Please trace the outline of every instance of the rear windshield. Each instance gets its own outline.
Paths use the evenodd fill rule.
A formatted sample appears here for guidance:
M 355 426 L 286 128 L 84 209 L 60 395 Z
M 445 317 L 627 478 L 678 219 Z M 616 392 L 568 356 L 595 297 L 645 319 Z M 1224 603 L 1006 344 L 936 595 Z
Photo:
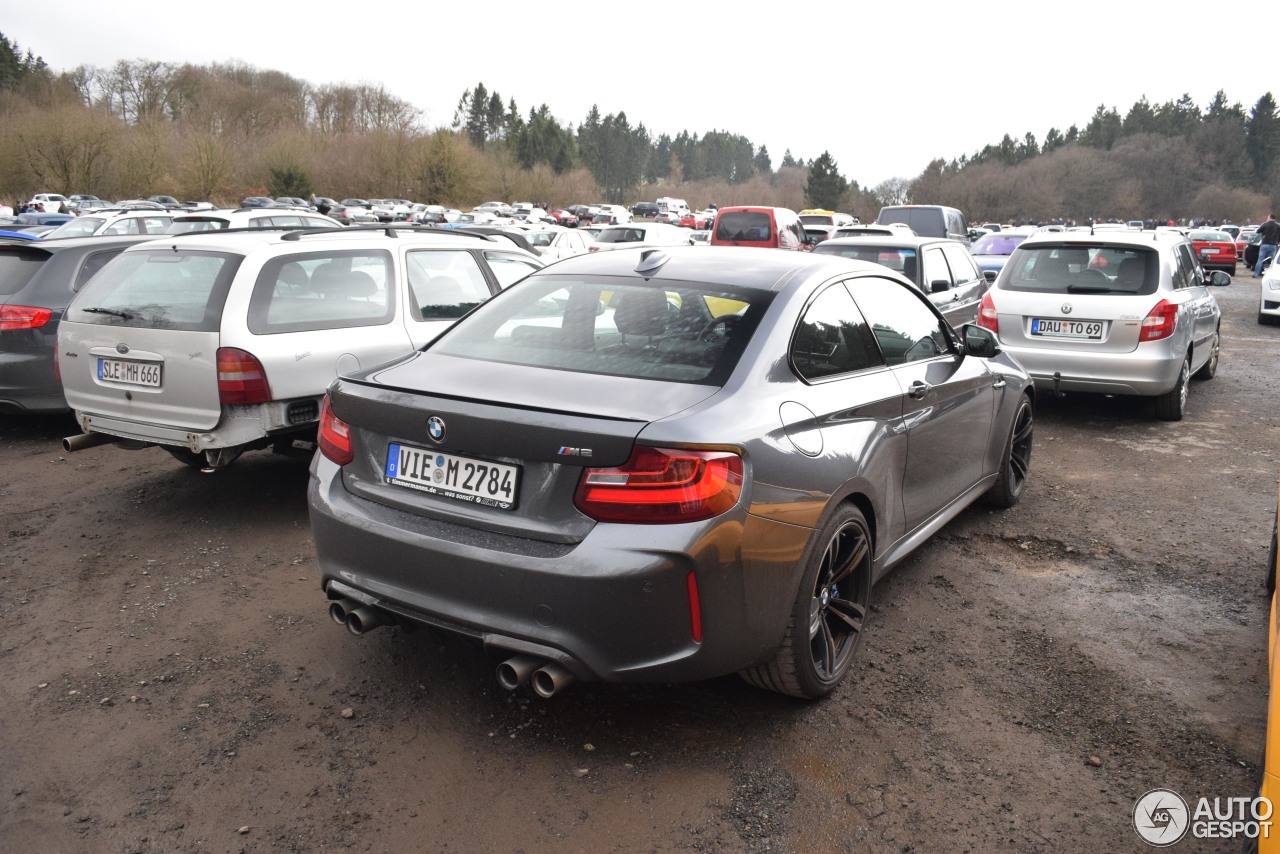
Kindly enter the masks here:
M 887 208 L 882 210 L 878 218 L 879 224 L 900 223 L 907 225 L 919 236 L 942 237 L 948 236 L 942 212 L 935 208 Z
M 50 256 L 48 252 L 26 250 L 22 247 L 0 246 L 0 295 L 10 295 L 21 291 L 38 271 L 43 263 L 49 260 Z
M 725 383 L 769 303 L 771 295 L 710 289 L 691 283 L 664 282 L 661 286 L 636 285 L 635 280 L 600 277 L 588 279 L 549 275 L 535 276 L 483 304 L 429 346 L 432 351 L 472 359 L 577 372 L 677 382 L 718 385 Z
M 68 318 L 73 322 L 118 326 L 213 332 L 219 329 L 223 303 L 243 256 L 213 252 L 166 249 L 161 251 L 124 252 L 104 267 L 81 291 L 68 310 Z
M 1156 251 L 1132 247 L 1039 244 L 1029 249 L 1025 244 L 1016 250 L 1005 268 L 1005 276 L 999 287 L 1006 290 L 1062 294 L 1085 293 L 1108 294 L 1151 294 L 1156 291 L 1159 280 L 1159 258 Z
M 798 216 L 801 223 L 807 225 L 835 225 L 834 215 L 802 214 Z
M 971 253 L 975 255 L 1011 255 L 1013 251 L 1022 241 L 1026 239 L 1025 235 L 1009 235 L 996 232 L 983 236 L 971 246 Z
M 874 263 L 902 274 L 907 278 L 915 281 L 918 268 L 917 253 L 913 247 L 880 246 L 874 243 L 860 240 L 857 244 L 836 244 L 826 243 L 813 249 L 815 254 L 837 255 L 846 258 Z
M 645 242 L 647 237 L 646 230 L 641 228 L 612 228 L 602 230 L 595 240 L 600 243 L 616 243 Z M 611 214 L 601 213 L 601 217 L 611 216 Z
M 178 234 L 194 232 L 202 232 L 224 230 L 230 227 L 229 221 L 224 218 L 201 216 L 176 219 L 171 223 L 167 231 L 171 234 Z
M 771 239 L 772 222 L 768 213 L 754 211 L 732 211 L 718 214 L 715 225 L 715 236 L 716 240 L 739 241 L 766 241 Z

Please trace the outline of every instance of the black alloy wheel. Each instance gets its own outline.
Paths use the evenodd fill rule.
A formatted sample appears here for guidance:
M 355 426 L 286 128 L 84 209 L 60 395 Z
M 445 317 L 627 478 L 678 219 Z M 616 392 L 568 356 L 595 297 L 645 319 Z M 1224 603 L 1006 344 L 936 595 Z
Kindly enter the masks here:
M 1019 401 L 1012 423 L 1010 434 L 997 478 L 985 496 L 986 503 L 999 508 L 1008 508 L 1017 504 L 1026 485 L 1032 453 L 1034 434 L 1034 409 L 1029 396 L 1024 393 Z
M 786 635 L 772 662 L 741 672 L 742 678 L 759 687 L 802 698 L 812 699 L 826 695 L 835 688 L 848 672 L 861 646 L 870 595 L 872 564 L 872 543 L 869 528 L 861 512 L 851 505 L 841 505 L 816 538 L 818 548 L 811 556 L 801 582 Z

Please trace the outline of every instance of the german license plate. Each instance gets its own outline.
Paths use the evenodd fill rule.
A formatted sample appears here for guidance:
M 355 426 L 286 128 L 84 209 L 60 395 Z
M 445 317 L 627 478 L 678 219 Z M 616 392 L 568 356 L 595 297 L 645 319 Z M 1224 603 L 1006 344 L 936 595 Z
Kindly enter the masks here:
M 162 383 L 162 362 L 144 362 L 99 358 L 98 363 L 97 378 L 101 381 L 115 383 L 137 385 L 159 388 Z
M 1211 247 L 1201 248 L 1201 255 L 1210 255 L 1219 254 L 1220 250 L 1219 248 Z
M 1103 331 L 1103 323 L 1099 321 L 1084 321 L 1049 319 L 1033 318 L 1031 324 L 1031 332 L 1032 336 L 1089 339 L 1101 340 Z
M 389 443 L 385 469 L 386 482 L 459 501 L 506 510 L 515 509 L 520 467 L 394 443 Z

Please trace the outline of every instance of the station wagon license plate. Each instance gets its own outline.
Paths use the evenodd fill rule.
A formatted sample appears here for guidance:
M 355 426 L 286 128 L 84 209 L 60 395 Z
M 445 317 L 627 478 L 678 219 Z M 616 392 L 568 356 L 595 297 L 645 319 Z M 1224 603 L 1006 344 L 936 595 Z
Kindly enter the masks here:
M 129 361 L 105 358 L 98 358 L 97 377 L 100 381 L 160 388 L 162 383 L 162 363 Z
M 1031 336 L 1101 340 L 1103 331 L 1103 323 L 1099 321 L 1081 321 L 1033 318 L 1031 324 Z
M 456 500 L 506 510 L 515 509 L 520 467 L 393 443 L 389 443 L 385 469 L 386 482 Z

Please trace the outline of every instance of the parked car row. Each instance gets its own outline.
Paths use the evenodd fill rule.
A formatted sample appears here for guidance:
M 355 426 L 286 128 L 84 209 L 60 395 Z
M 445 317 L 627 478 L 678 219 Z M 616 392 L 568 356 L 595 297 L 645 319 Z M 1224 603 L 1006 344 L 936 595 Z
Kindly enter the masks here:
M 1191 378 L 1211 379 L 1219 367 L 1221 314 L 1211 288 L 1231 281 L 1191 237 L 1173 230 L 993 231 L 1006 244 L 967 247 L 946 207 L 916 205 L 873 226 L 809 224 L 784 207 L 721 207 L 707 230 L 692 230 L 654 219 L 569 228 L 528 221 L 538 208 L 492 205 L 437 227 L 391 224 L 361 228 L 278 204 L 229 212 L 116 212 L 114 224 L 169 217 L 165 232 L 0 241 L 0 356 L 30 394 L 0 389 L 5 411 L 73 410 L 81 430 L 64 447 L 160 448 L 188 466 L 216 472 L 251 450 L 314 453 L 308 497 L 324 592 L 332 618 L 358 635 L 383 625 L 427 624 L 478 639 L 502 653 L 499 683 L 550 697 L 574 680 L 685 681 L 736 673 L 760 688 L 811 699 L 833 691 L 856 661 L 874 584 L 937 529 L 980 497 L 1001 508 L 1018 502 L 1029 477 L 1036 400 L 1043 394 L 1092 393 L 1146 395 L 1161 419 L 1184 418 Z M 998 270 L 979 267 L 985 256 L 1004 259 Z M 807 228 L 833 229 L 816 244 Z

